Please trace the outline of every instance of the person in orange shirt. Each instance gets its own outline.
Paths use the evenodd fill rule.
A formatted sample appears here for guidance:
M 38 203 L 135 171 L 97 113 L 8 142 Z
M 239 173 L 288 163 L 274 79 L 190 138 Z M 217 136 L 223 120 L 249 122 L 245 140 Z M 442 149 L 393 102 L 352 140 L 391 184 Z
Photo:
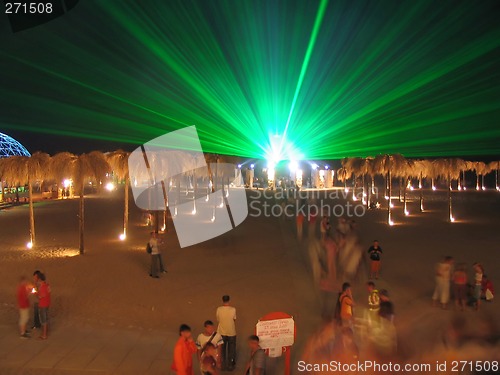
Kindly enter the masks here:
M 347 282 L 342 285 L 342 293 L 340 296 L 340 316 L 343 328 L 344 327 L 352 328 L 353 324 L 353 309 L 354 303 L 352 295 L 351 285 Z
M 173 362 L 171 368 L 177 375 L 194 375 L 192 358 L 193 354 L 197 352 L 197 349 L 194 341 L 191 336 L 191 328 L 185 324 L 181 324 L 179 331 L 180 336 L 174 348 L 174 357 Z

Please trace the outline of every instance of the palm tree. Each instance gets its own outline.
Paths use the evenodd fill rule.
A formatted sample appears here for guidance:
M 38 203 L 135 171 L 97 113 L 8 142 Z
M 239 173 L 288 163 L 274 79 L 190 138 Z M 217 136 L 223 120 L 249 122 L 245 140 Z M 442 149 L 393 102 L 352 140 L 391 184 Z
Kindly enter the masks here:
M 104 178 L 106 173 L 110 171 L 109 165 L 103 153 L 97 151 L 93 151 L 89 153 L 77 156 L 67 152 L 57 154 L 52 158 L 51 167 L 51 174 L 58 182 L 63 178 L 72 177 L 75 184 L 76 191 L 79 196 L 79 246 L 80 254 L 84 255 L 84 191 L 85 181 L 89 179 L 95 180 L 98 186 Z
M 129 173 L 128 160 L 130 153 L 122 150 L 117 150 L 106 155 L 106 158 L 111 169 L 118 179 L 124 180 L 125 184 L 124 191 L 124 205 L 123 228 L 123 239 L 125 239 L 127 235 L 128 231 L 129 213 L 129 192 L 130 184 Z
M 33 184 L 37 181 L 43 180 L 46 176 L 50 159 L 48 154 L 40 152 L 36 152 L 29 157 L 27 156 L 12 156 L 8 158 L 2 159 L 0 164 L 2 179 L 6 180 L 8 183 L 17 186 L 27 184 L 29 193 L 29 204 L 30 238 L 29 246 L 32 247 L 35 245 L 35 225 L 33 201 Z
M 428 160 L 416 160 L 414 163 L 414 169 L 416 174 L 418 174 L 419 180 L 419 198 L 420 212 L 424 212 L 424 207 L 423 184 L 423 179 L 424 179 L 430 176 L 431 172 L 431 162 Z
M 499 175 L 500 165 L 500 161 L 493 161 L 489 163 L 488 168 L 491 171 L 495 170 L 495 189 L 500 192 Z
M 480 176 L 481 176 L 487 173 L 487 167 L 485 163 L 483 162 L 472 162 L 471 169 L 475 171 L 476 175 L 476 190 L 480 190 L 481 188 L 479 180 L 480 180 Z M 483 180 L 483 189 L 484 187 L 484 178 Z
M 437 179 L 439 177 L 443 177 L 447 179 L 448 193 L 448 221 L 452 222 L 455 220 L 453 216 L 452 207 L 452 181 L 459 178 L 461 171 L 465 168 L 465 163 L 463 160 L 456 158 L 450 159 L 438 159 L 433 162 L 434 168 L 434 175 Z

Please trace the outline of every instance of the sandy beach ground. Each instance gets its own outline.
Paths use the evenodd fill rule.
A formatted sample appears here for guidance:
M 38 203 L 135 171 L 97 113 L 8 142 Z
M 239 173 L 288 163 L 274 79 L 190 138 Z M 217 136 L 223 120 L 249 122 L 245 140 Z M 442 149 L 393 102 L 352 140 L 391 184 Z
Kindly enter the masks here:
M 297 325 L 297 339 L 292 352 L 292 373 L 298 373 L 297 365 L 307 341 L 321 325 L 319 294 L 313 282 L 307 256 L 307 233 L 302 243 L 296 240 L 294 219 L 249 216 L 240 226 L 222 236 L 188 248 L 180 249 L 172 222 L 168 221 L 168 230 L 164 237 L 163 257 L 169 272 L 154 280 L 148 276 L 150 258 L 144 251 L 150 229 L 145 226 L 141 211 L 131 202 L 130 227 L 127 241 L 117 239 L 122 229 L 123 191 L 116 191 L 88 197 L 86 201 L 86 254 L 78 257 L 78 200 L 39 201 L 35 205 L 37 249 L 27 250 L 25 245 L 28 240 L 28 206 L 24 205 L 0 211 L 0 268 L 3 281 L 0 285 L 0 325 L 4 332 L 17 336 L 17 311 L 15 305 L 15 288 L 20 275 L 31 276 L 36 268 L 46 273 L 52 289 L 51 336 L 62 337 L 72 330 L 83 332 L 87 329 L 102 331 L 139 332 L 164 339 L 159 350 L 164 361 L 164 370 L 158 363 L 158 373 L 168 374 L 178 327 L 182 322 L 191 325 L 195 337 L 201 332 L 203 321 L 215 318 L 215 311 L 223 294 L 230 294 L 238 312 L 238 372 L 242 373 L 248 354 L 244 338 L 253 333 L 258 318 L 272 311 L 282 311 L 293 315 Z M 378 288 L 389 289 L 396 311 L 396 324 L 399 334 L 401 357 L 422 359 L 437 357 L 443 348 L 441 339 L 449 324 L 458 313 L 465 321 L 464 332 L 474 334 L 484 329 L 482 322 L 499 323 L 500 305 L 497 301 L 483 304 L 480 312 L 469 310 L 463 313 L 431 308 L 431 298 L 434 286 L 434 267 L 443 255 L 451 255 L 459 262 L 466 262 L 470 277 L 472 262 L 482 262 L 495 287 L 500 288 L 500 193 L 494 191 L 454 193 L 454 223 L 447 223 L 447 205 L 444 191 L 426 192 L 426 212 L 418 213 L 418 203 L 414 198 L 409 204 L 410 215 L 405 217 L 402 212 L 402 205 L 396 198 L 393 219 L 396 225 L 389 227 L 385 222 L 385 210 L 371 210 L 356 218 L 360 242 L 366 250 L 376 237 L 384 250 L 381 279 L 377 281 Z M 354 298 L 360 303 L 355 315 L 361 315 L 366 301 L 365 284 L 367 277 L 363 274 L 354 283 Z M 282 361 L 271 362 L 269 374 L 282 373 Z M 8 355 L 9 348 L 0 340 L 0 358 Z M 494 351 L 478 349 L 478 356 L 490 356 Z M 344 200 L 324 199 L 329 204 L 345 204 Z M 498 329 L 489 327 L 488 331 L 498 334 Z

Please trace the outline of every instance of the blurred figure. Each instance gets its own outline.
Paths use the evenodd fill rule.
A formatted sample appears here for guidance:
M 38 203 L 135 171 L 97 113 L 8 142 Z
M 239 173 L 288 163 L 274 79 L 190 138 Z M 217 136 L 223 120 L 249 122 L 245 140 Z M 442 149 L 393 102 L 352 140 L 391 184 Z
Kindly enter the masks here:
M 160 246 L 162 242 L 159 238 L 158 233 L 153 231 L 150 235 L 149 245 L 151 248 L 151 260 L 150 277 L 159 278 L 158 273 L 167 273 L 163 266 L 163 263 L 160 250 Z
M 394 308 L 393 304 L 390 300 L 388 291 L 384 289 L 382 289 L 379 294 L 380 298 L 379 315 L 381 318 L 385 319 L 390 322 L 393 323 L 394 319 Z
M 368 299 L 368 325 L 371 326 L 376 323 L 377 323 L 379 319 L 380 301 L 379 291 L 376 288 L 374 283 L 370 281 L 367 283 Z
M 347 327 L 353 329 L 353 318 L 354 320 L 353 308 L 355 304 L 352 296 L 351 285 L 348 283 L 344 283 L 342 286 L 342 293 L 339 298 L 340 304 L 340 316 L 342 327 Z
M 482 283 L 484 272 L 482 265 L 478 263 L 474 263 L 473 265 L 474 275 L 474 289 L 473 294 L 474 300 L 474 304 L 476 311 L 478 311 L 480 307 L 481 295 L 482 287 Z
M 19 322 L 20 338 L 28 338 L 30 337 L 27 331 L 27 324 L 29 320 L 29 310 L 30 304 L 29 300 L 30 286 L 25 276 L 22 276 L 17 287 L 17 303 L 19 311 Z
M 320 226 L 321 240 L 323 242 L 325 241 L 330 231 L 331 227 L 329 220 L 329 218 L 327 214 L 327 210 L 325 209 L 323 212 L 323 213 Z
M 296 216 L 296 222 L 297 238 L 299 242 L 302 241 L 303 235 L 303 225 L 305 218 L 301 211 L 299 211 Z
M 461 312 L 465 310 L 467 295 L 467 277 L 465 265 L 461 262 L 457 267 L 453 274 L 453 285 L 456 308 L 460 308 Z
M 265 375 L 266 363 L 266 358 L 265 351 L 260 347 L 259 342 L 259 337 L 255 335 L 251 335 L 248 340 L 248 345 L 250 349 L 250 358 L 248 362 L 245 370 L 245 374 L 252 375 Z
M 337 338 L 335 342 L 334 351 L 334 359 L 340 362 L 349 364 L 357 362 L 359 357 L 359 350 L 354 340 L 354 334 L 352 329 L 348 327 L 343 327 L 340 332 L 340 334 Z M 351 373 L 357 373 L 356 371 Z
M 200 363 L 201 365 L 201 371 L 202 375 L 218 375 L 217 368 L 217 360 L 216 362 L 217 350 L 213 343 L 207 343 L 205 347 L 205 351 Z
M 494 289 L 493 284 L 486 274 L 483 274 L 483 276 L 481 286 L 481 298 L 486 300 L 487 301 L 492 301 L 494 297 Z
M 326 257 L 325 262 L 325 266 L 322 270 L 320 282 L 320 289 L 322 293 L 323 303 L 323 307 L 322 316 L 324 320 L 329 321 L 333 319 L 333 315 L 335 303 L 335 295 L 339 288 L 337 284 L 336 260 L 337 250 L 337 246 L 334 240 L 329 236 L 327 236 L 324 242 L 324 249 Z
M 437 264 L 436 269 L 435 280 L 436 284 L 432 299 L 433 301 L 433 306 L 436 306 L 438 301 L 440 302 L 442 308 L 446 309 L 449 301 L 450 295 L 450 282 L 452 270 L 453 258 L 450 256 L 446 256 L 442 261 Z
M 193 354 L 197 352 L 196 346 L 192 338 L 191 333 L 191 329 L 187 324 L 182 324 L 179 329 L 179 334 L 180 336 L 174 347 L 174 358 L 172 363 L 171 368 L 177 375 L 194 375 L 192 362 L 192 358 Z

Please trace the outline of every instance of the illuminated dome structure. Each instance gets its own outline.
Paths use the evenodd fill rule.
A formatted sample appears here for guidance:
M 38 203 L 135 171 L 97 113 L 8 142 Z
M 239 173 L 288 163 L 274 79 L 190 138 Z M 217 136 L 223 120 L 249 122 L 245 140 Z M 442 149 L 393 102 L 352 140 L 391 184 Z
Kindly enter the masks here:
M 0 133 L 0 158 L 4 157 L 15 156 L 32 156 L 28 151 L 23 145 L 13 138 L 5 134 Z

